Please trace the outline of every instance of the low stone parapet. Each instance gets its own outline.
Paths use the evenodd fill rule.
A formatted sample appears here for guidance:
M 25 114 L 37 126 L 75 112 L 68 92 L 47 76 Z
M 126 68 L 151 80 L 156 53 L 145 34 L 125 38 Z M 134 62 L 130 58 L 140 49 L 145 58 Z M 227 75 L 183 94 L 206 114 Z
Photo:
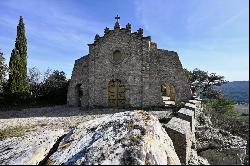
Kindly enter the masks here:
M 201 101 L 197 100 L 189 100 L 189 103 L 196 105 L 196 107 L 201 107 Z
M 192 135 L 190 127 L 190 122 L 187 121 L 176 117 L 173 117 L 168 123 L 163 125 L 163 126 L 168 134 L 172 140 L 175 148 L 175 150 L 182 164 L 186 165 L 188 162 L 190 157 L 191 147 L 192 142 L 191 139 L 191 135 Z
M 191 132 L 194 132 L 195 128 L 194 115 L 194 111 L 191 110 L 186 108 L 181 108 L 177 113 L 177 117 L 179 118 L 187 121 L 191 123 L 190 124 Z
M 184 107 L 185 108 L 192 110 L 194 113 L 194 118 L 196 118 L 196 113 L 195 113 L 197 108 L 195 104 L 190 103 L 186 103 Z

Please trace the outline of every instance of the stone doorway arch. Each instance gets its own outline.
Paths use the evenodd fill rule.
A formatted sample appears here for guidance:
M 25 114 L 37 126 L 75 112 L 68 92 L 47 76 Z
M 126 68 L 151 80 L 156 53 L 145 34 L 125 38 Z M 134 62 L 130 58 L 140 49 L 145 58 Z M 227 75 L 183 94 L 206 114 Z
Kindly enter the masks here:
M 165 82 L 162 86 L 162 89 L 161 87 L 163 102 L 164 100 L 165 104 L 175 104 L 176 100 L 176 89 L 174 85 L 170 83 Z
M 121 80 L 117 79 L 112 79 L 108 84 L 108 105 L 111 107 L 124 107 L 126 103 L 126 99 L 125 94 L 126 91 L 125 86 L 122 82 Z

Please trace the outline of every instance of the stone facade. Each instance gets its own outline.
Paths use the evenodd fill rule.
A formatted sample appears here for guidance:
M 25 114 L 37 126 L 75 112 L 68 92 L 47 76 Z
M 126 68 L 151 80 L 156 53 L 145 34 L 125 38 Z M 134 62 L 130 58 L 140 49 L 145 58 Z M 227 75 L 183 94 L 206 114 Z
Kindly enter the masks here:
M 160 107 L 165 106 L 162 95 L 162 84 L 169 83 L 175 87 L 175 92 L 176 97 L 175 102 L 188 101 L 191 97 L 191 92 L 187 82 L 187 78 L 184 73 L 182 65 L 176 52 L 160 49 L 157 48 L 157 44 L 152 41 L 150 36 L 144 37 L 143 34 L 143 29 L 140 28 L 137 32 L 131 32 L 131 25 L 127 24 L 125 28 L 121 28 L 119 22 L 117 21 L 114 26 L 114 30 L 110 30 L 109 28 L 105 28 L 103 38 L 96 34 L 94 43 L 89 45 L 89 54 L 75 61 L 74 67 L 68 90 L 68 95 L 67 99 L 68 105 L 87 107 L 131 107 L 135 108 L 156 107 Z M 119 92 L 115 86 L 121 87 Z M 114 92 L 108 87 L 115 88 Z M 112 93 L 115 93 L 116 97 L 112 96 Z

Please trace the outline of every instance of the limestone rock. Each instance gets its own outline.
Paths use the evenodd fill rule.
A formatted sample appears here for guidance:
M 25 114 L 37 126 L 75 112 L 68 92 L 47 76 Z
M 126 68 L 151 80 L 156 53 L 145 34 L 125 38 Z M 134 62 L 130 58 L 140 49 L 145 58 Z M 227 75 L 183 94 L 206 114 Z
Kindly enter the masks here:
M 180 160 L 181 164 L 187 164 L 188 161 L 190 156 L 191 144 L 191 135 L 190 122 L 183 120 L 179 118 L 174 117 L 165 125 L 163 125 L 163 126 L 172 140 L 175 148 L 175 150 Z
M 198 156 L 197 151 L 196 152 L 193 148 L 191 151 L 190 158 L 189 162 L 188 160 L 188 165 L 210 165 L 207 160 L 208 159 L 206 159 L 202 157 Z
M 176 153 L 171 139 L 161 125 L 157 118 L 150 114 L 142 111 L 131 112 L 127 111 L 110 115 L 83 123 L 76 128 L 70 131 L 63 139 L 60 143 L 57 151 L 50 156 L 47 161 L 47 164 L 54 164 L 58 165 L 63 164 L 81 164 L 85 165 L 94 164 L 143 164 L 159 164 L 163 165 L 170 164 L 180 164 L 180 161 Z
M 206 127 L 198 127 L 196 132 L 197 144 L 197 150 L 199 155 L 207 159 L 210 164 L 226 165 L 237 164 L 243 164 L 246 153 L 246 148 L 247 142 L 240 137 L 236 136 L 234 136 L 229 132 L 223 130 L 205 126 Z
M 2 141 L 0 141 L 0 165 L 34 165 L 39 164 L 39 162 L 45 158 L 51 149 L 58 139 L 58 138 L 62 136 L 64 132 L 63 130 L 44 130 L 46 131 L 38 132 L 33 132 L 29 134 L 22 137 L 15 137 L 6 139 Z

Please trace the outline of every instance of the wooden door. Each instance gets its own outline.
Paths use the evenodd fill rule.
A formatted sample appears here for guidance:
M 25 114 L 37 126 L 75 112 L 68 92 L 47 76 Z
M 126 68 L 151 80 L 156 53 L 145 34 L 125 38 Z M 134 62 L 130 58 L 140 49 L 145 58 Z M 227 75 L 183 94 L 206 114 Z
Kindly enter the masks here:
M 121 107 L 125 106 L 125 87 L 120 80 L 116 79 L 117 80 L 112 80 L 109 82 L 108 89 L 108 98 L 109 106 L 112 107 Z
M 171 101 L 175 101 L 176 99 L 176 92 L 175 88 L 171 83 L 170 88 L 170 99 Z
M 174 85 L 167 83 L 166 84 L 166 96 L 171 98 L 168 100 L 172 101 L 175 101 L 176 99 L 176 91 Z

